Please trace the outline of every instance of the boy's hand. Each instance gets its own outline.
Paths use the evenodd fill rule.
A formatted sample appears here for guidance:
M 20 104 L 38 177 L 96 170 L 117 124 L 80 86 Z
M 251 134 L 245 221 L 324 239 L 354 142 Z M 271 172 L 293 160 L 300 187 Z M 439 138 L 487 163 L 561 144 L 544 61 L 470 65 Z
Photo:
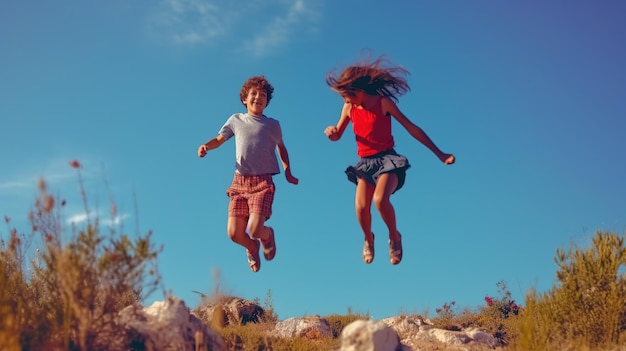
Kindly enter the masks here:
M 297 178 L 292 175 L 290 170 L 289 169 L 285 171 L 285 176 L 287 181 L 292 184 L 297 185 L 299 182 L 298 178 Z
M 336 126 L 329 126 L 324 130 L 324 134 L 332 141 L 335 141 L 339 140 L 339 135 Z
M 198 156 L 202 158 L 203 157 L 205 156 L 208 150 L 208 148 L 206 144 L 202 144 L 198 149 Z

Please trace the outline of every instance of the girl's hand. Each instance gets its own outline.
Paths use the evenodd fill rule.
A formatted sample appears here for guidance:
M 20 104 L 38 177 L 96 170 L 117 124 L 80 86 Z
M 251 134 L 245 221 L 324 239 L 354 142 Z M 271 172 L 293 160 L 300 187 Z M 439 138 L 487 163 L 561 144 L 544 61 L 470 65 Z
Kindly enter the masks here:
M 334 126 L 329 126 L 324 130 L 324 134 L 332 141 L 335 141 L 339 140 L 340 135 L 339 137 L 338 129 Z
M 455 159 L 454 155 L 450 154 L 442 154 L 440 157 L 440 159 L 444 164 L 449 165 L 453 164 L 455 163 Z

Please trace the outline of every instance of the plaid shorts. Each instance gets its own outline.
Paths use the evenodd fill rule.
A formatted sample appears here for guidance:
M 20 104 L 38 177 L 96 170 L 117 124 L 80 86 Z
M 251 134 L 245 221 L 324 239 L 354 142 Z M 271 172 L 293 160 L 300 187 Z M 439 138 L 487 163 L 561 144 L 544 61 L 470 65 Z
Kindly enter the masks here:
M 225 191 L 230 200 L 228 214 L 229 217 L 239 217 L 248 219 L 251 213 L 256 213 L 265 216 L 265 220 L 269 219 L 272 213 L 272 207 L 275 191 L 275 185 L 271 174 L 257 175 L 243 175 L 235 173 L 231 186 Z

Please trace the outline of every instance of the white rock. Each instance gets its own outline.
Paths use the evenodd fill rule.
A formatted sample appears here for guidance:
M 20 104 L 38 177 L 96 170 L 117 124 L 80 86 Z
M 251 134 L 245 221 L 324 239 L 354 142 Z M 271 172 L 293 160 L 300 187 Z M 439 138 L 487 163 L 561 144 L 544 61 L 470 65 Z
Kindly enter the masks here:
M 332 330 L 327 320 L 318 316 L 306 316 L 308 317 L 296 318 L 290 318 L 277 323 L 275 327 L 275 334 L 280 337 L 304 337 L 310 339 L 318 339 L 324 337 L 332 337 Z
M 341 336 L 341 351 L 396 351 L 399 347 L 400 343 L 398 335 L 393 329 L 383 322 L 380 321 L 376 322 L 371 320 L 357 320 L 344 327 Z
M 123 310 L 120 314 L 120 322 L 125 324 L 129 328 L 143 336 L 142 340 L 156 350 L 171 351 L 195 350 L 196 338 L 214 351 L 227 351 L 224 341 L 219 334 L 209 328 L 199 319 L 191 314 L 183 301 L 173 296 L 163 301 L 157 301 L 150 306 L 136 312 L 129 309 Z

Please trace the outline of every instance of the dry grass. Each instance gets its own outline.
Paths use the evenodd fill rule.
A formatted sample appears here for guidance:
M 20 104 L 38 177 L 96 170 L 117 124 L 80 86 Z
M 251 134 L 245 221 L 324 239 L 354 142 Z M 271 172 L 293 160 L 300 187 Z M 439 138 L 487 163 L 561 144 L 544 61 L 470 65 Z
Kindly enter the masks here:
M 30 234 L 24 234 L 11 227 L 10 218 L 4 217 L 10 234 L 8 240 L 0 240 L 0 331 L 0 344 L 4 350 L 126 350 L 124 326 L 117 323 L 117 314 L 127 306 L 140 307 L 144 298 L 161 286 L 156 261 L 160 249 L 154 249 L 150 233 L 132 238 L 124 234 L 117 234 L 114 229 L 104 230 L 100 227 L 98 218 L 89 219 L 82 230 L 72 226 L 69 236 L 62 224 L 60 212 L 66 202 L 49 195 L 45 181 L 41 180 L 39 184 L 39 195 L 29 216 L 32 227 Z M 79 185 L 87 213 L 87 201 L 79 171 Z M 29 247 L 32 242 L 40 242 L 40 247 L 34 251 Z M 80 164 L 74 160 L 70 165 L 80 171 Z M 111 216 L 115 219 L 115 205 L 111 204 Z

